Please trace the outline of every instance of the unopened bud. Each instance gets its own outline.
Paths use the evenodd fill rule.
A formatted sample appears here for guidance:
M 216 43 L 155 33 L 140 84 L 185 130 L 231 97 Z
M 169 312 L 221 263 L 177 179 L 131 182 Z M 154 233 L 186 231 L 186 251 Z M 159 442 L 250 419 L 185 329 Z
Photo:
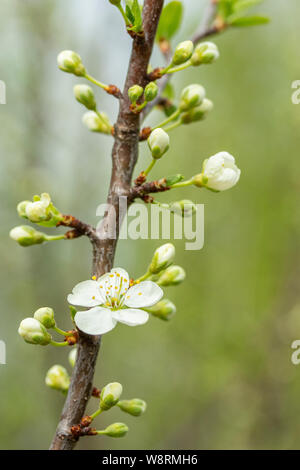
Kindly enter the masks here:
M 183 268 L 179 266 L 173 265 L 172 265 L 162 272 L 157 282 L 157 284 L 164 287 L 177 285 L 181 283 L 185 280 L 186 276 L 186 274 Z
M 88 109 L 91 110 L 95 110 L 96 108 L 96 103 L 93 90 L 90 86 L 83 84 L 78 84 L 80 85 L 75 85 L 73 91 L 74 91 L 74 95 L 77 101 L 82 104 Z
M 196 206 L 192 201 L 188 200 L 180 200 L 182 201 L 177 201 L 172 203 L 169 207 L 171 212 L 175 213 L 182 216 L 183 217 L 188 217 L 192 215 L 196 212 Z
M 193 66 L 197 66 L 203 64 L 210 64 L 216 61 L 219 57 L 219 52 L 218 48 L 214 43 L 210 42 L 204 42 L 197 45 L 193 54 L 191 58 L 191 63 Z
M 172 264 L 173 261 L 175 256 L 175 248 L 173 244 L 169 243 L 168 243 L 159 247 L 155 252 L 150 265 L 149 270 L 152 274 L 156 274 L 165 269 Z
M 163 299 L 153 306 L 146 309 L 145 310 L 149 313 L 156 317 L 160 318 L 162 320 L 167 321 L 169 320 L 175 315 L 176 311 L 176 307 L 171 301 L 167 299 Z
M 72 368 L 73 367 L 74 367 L 76 362 L 77 356 L 77 348 L 75 347 L 73 348 L 72 348 L 68 356 L 68 360 Z
M 109 0 L 110 3 L 114 5 L 119 5 L 121 2 L 121 0 Z
M 70 383 L 70 378 L 67 371 L 63 366 L 59 365 L 53 365 L 48 371 L 46 375 L 45 382 L 47 386 L 54 389 L 62 392 L 65 393 L 68 391 Z
M 172 61 L 172 65 L 180 65 L 184 63 L 191 58 L 194 49 L 194 45 L 192 41 L 188 40 L 189 41 L 185 41 L 178 44 L 175 50 Z
M 33 202 L 27 203 L 25 209 L 26 215 L 29 220 L 34 223 L 38 223 L 51 221 L 52 218 L 55 226 L 58 220 L 59 220 L 58 215 L 58 211 L 54 207 L 51 201 L 51 199 L 48 193 L 42 193 L 41 196 L 35 196 Z
M 94 132 L 98 132 L 108 134 L 112 133 L 111 132 L 111 125 L 108 117 L 105 113 L 101 112 L 99 113 L 101 117 L 102 118 L 99 117 L 97 113 L 93 111 L 89 111 L 84 114 L 82 120 L 83 123 L 90 131 Z
M 19 226 L 15 227 L 10 231 L 9 236 L 18 243 L 22 246 L 25 247 L 43 243 L 46 239 L 46 237 L 44 233 L 40 232 L 29 226 Z
M 200 106 L 199 106 L 193 108 L 187 112 L 182 114 L 181 117 L 181 122 L 184 124 L 190 124 L 188 123 L 199 121 L 204 119 L 207 115 L 213 108 L 213 104 L 211 100 L 205 98 Z
M 149 139 L 148 137 L 148 144 L 151 152 L 154 159 L 158 159 L 162 157 L 167 151 L 169 149 L 170 141 L 169 135 L 162 129 L 158 128 L 151 132 Z
M 196 84 L 192 84 L 183 89 L 180 100 L 180 110 L 182 111 L 186 111 L 191 109 L 197 106 L 201 105 L 205 97 L 205 90 L 203 86 Z
M 51 340 L 51 336 L 46 329 L 39 321 L 34 318 L 25 318 L 20 324 L 18 331 L 19 335 L 28 343 L 33 344 L 42 345 L 44 346 L 49 344 Z
M 118 407 L 123 411 L 137 417 L 138 416 L 142 415 L 146 410 L 147 405 L 146 402 L 140 399 L 133 399 L 129 400 L 123 400 L 118 402 Z
M 56 326 L 56 323 L 54 317 L 54 312 L 52 308 L 46 307 L 42 307 L 37 310 L 34 314 L 34 318 L 40 322 L 45 328 L 50 329 Z
M 144 95 L 147 102 L 153 101 L 156 97 L 158 93 L 158 89 L 159 91 L 157 84 L 154 82 L 150 82 L 145 88 Z
M 99 433 L 112 437 L 117 438 L 122 437 L 126 435 L 129 429 L 127 425 L 123 423 L 116 423 L 109 425 L 104 431 L 100 431 Z
M 23 218 L 27 219 L 26 211 L 26 207 L 28 203 L 31 203 L 31 201 L 23 200 L 25 201 L 21 201 L 17 206 L 17 211 L 19 216 Z
M 60 53 L 57 58 L 58 67 L 63 71 L 65 72 L 74 74 L 78 76 L 84 76 L 86 71 L 84 66 L 82 63 L 81 58 L 78 54 L 73 51 L 67 50 L 65 50 Z
M 133 86 L 129 88 L 128 93 L 129 98 L 132 104 L 136 104 L 136 103 L 141 96 L 143 95 L 144 91 L 144 90 L 141 86 L 137 85 L 133 85 Z
M 100 408 L 105 411 L 116 405 L 119 400 L 120 397 L 123 389 L 121 384 L 117 382 L 113 383 L 111 383 L 105 386 L 102 390 L 100 397 Z

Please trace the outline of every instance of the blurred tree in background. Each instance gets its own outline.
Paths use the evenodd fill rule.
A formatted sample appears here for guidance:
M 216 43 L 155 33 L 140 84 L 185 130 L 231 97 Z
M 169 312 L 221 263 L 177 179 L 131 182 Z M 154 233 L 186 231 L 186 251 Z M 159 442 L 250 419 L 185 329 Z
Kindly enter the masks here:
M 177 242 L 176 262 L 187 268 L 187 282 L 169 294 L 178 307 L 178 313 L 169 324 L 153 319 L 142 329 L 117 328 L 114 335 L 105 335 L 98 363 L 96 381 L 98 386 L 117 379 L 124 385 L 124 397 L 139 394 L 149 403 L 147 415 L 136 422 L 134 430 L 122 441 L 82 439 L 80 448 L 250 448 L 299 448 L 300 370 L 290 362 L 292 340 L 300 338 L 299 252 L 299 213 L 297 197 L 299 193 L 299 137 L 300 107 L 291 103 L 291 82 L 300 78 L 298 21 L 300 10 L 299 1 L 268 0 L 263 9 L 272 19 L 270 26 L 231 31 L 215 39 L 222 56 L 214 66 L 181 73 L 174 82 L 177 90 L 192 82 L 203 84 L 216 107 L 206 121 L 171 134 L 171 151 L 155 170 L 154 176 L 176 173 L 179 165 L 188 176 L 197 172 L 203 159 L 221 150 L 227 150 L 235 156 L 243 174 L 239 186 L 221 195 L 189 188 L 184 196 L 205 205 L 205 247 L 199 252 L 184 251 L 184 241 Z M 18 323 L 42 305 L 53 306 L 61 327 L 67 320 L 66 295 L 76 283 L 88 277 L 90 269 L 90 248 L 87 240 L 23 249 L 8 239 L 8 230 L 19 222 L 15 209 L 17 202 L 44 191 L 48 191 L 59 208 L 97 224 L 96 206 L 104 201 L 110 172 L 110 137 L 89 134 L 81 123 L 82 110 L 74 100 L 70 80 L 78 84 L 77 78 L 63 75 L 56 68 L 56 54 L 63 49 L 73 49 L 83 57 L 91 72 L 107 83 L 123 83 L 131 42 L 121 27 L 121 18 L 105 0 L 43 0 L 2 0 L 0 8 L 0 78 L 7 84 L 7 105 L 0 105 L 1 197 L 2 204 L 1 243 L 1 295 L 0 338 L 7 343 L 7 365 L 0 366 L 1 395 L 0 414 L 0 449 L 36 449 L 48 447 L 62 407 L 63 398 L 44 386 L 45 372 L 56 361 L 68 366 L 66 352 L 25 347 L 17 332 Z M 160 241 L 127 240 L 119 243 L 116 265 L 124 266 L 134 277 L 140 275 Z M 177 39 L 185 39 L 203 13 L 203 1 L 184 0 L 186 30 L 181 29 Z M 99 91 L 100 107 L 115 119 L 117 104 Z M 145 167 L 150 155 L 144 150 L 136 172 Z M 161 64 L 158 51 L 152 63 Z

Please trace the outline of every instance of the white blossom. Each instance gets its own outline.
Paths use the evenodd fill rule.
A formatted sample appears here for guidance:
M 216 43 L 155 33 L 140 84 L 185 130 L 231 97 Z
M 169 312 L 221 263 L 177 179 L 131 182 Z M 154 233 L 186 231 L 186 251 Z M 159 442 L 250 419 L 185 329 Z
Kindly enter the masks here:
M 227 152 L 222 151 L 218 153 L 207 160 L 204 166 L 204 170 L 203 174 L 207 179 L 206 187 L 207 187 L 217 191 L 223 191 L 229 189 L 235 185 L 236 185 L 239 180 L 241 172 L 239 168 L 235 165 L 235 158 Z
M 89 280 L 81 282 L 75 286 L 72 293 L 68 297 L 68 302 L 73 305 L 85 307 L 89 307 L 89 310 L 83 311 L 78 311 L 75 316 L 75 323 L 80 330 L 88 334 L 94 335 L 98 335 L 106 333 L 113 329 L 118 322 L 131 326 L 142 325 L 148 321 L 149 315 L 142 308 L 153 306 L 163 297 L 163 290 L 155 283 L 151 281 L 145 281 L 137 283 L 130 287 L 130 279 L 128 274 L 123 268 L 114 268 L 111 272 L 104 275 L 97 280 Z

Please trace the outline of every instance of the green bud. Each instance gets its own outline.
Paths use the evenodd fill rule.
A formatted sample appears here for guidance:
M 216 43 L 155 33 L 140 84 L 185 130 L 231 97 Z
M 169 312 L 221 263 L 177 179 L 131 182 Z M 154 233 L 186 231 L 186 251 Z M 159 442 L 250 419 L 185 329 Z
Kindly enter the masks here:
M 157 284 L 164 287 L 177 285 L 181 283 L 185 280 L 186 276 L 186 274 L 183 268 L 179 266 L 173 265 L 172 265 L 162 272 L 157 282 Z
M 193 184 L 198 187 L 202 187 L 206 185 L 208 181 L 208 178 L 202 173 L 198 174 L 193 177 Z
M 140 399 L 133 399 L 129 400 L 123 400 L 118 402 L 118 407 L 123 411 L 137 417 L 138 416 L 142 415 L 146 410 L 147 405 L 146 402 Z
M 189 41 L 185 41 L 178 44 L 175 50 L 172 61 L 172 65 L 180 65 L 184 63 L 191 58 L 194 49 L 194 45 L 192 41 L 188 40 Z
M 24 226 L 19 226 L 15 227 L 10 231 L 9 236 L 18 243 L 22 246 L 25 247 L 43 243 L 46 239 L 46 237 L 44 233 L 38 231 L 33 228 L 32 227 L 23 225 Z
M 80 85 L 75 85 L 73 89 L 76 100 L 80 103 L 84 105 L 87 109 L 91 110 L 95 110 L 96 108 L 96 103 L 93 90 L 90 86 L 83 84 L 78 84 Z
M 192 84 L 183 89 L 180 99 L 180 110 L 183 111 L 187 111 L 197 106 L 201 105 L 205 97 L 205 89 L 200 85 L 196 84 Z
M 36 223 L 50 221 L 54 214 L 52 209 L 54 209 L 52 204 L 51 199 L 48 193 L 42 193 L 40 197 L 35 195 L 33 202 L 28 202 L 25 207 L 25 212 L 27 217 L 31 222 Z
M 56 323 L 54 317 L 54 312 L 52 308 L 46 307 L 42 307 L 37 310 L 34 314 L 34 318 L 40 322 L 46 329 L 50 329 L 55 327 Z
M 210 42 L 204 42 L 197 45 L 193 54 L 191 58 L 191 64 L 194 66 L 198 66 L 202 64 L 210 64 L 216 61 L 219 57 L 219 52 L 218 48 L 214 43 Z
M 67 50 L 65 50 L 60 53 L 57 58 L 58 67 L 63 71 L 69 73 L 71 73 L 77 76 L 84 76 L 86 72 L 85 68 L 82 63 L 81 58 L 78 54 L 73 51 Z
M 143 310 L 145 310 L 149 313 L 156 317 L 162 319 L 160 320 L 168 321 L 175 315 L 176 311 L 176 307 L 171 301 L 167 299 L 163 299 L 153 306 L 146 309 Z
M 181 117 L 181 121 L 183 124 L 187 124 L 198 121 L 203 120 L 207 115 L 213 108 L 213 104 L 211 100 L 205 98 L 200 106 L 195 107 L 191 109 L 187 112 L 182 114 Z
M 175 248 L 173 244 L 169 243 L 168 243 L 159 247 L 155 252 L 150 265 L 149 270 L 152 274 L 156 274 L 165 269 L 172 264 L 173 261 L 175 256 Z
M 119 400 L 120 397 L 123 389 L 121 384 L 117 382 L 113 383 L 110 383 L 103 388 L 101 392 L 100 399 L 100 408 L 105 411 L 116 405 Z
M 19 335 L 28 343 L 33 344 L 42 345 L 44 346 L 49 344 L 51 340 L 51 336 L 46 329 L 39 321 L 34 318 L 25 318 L 20 324 L 18 331 Z
M 101 434 L 108 435 L 106 436 L 117 438 L 122 437 L 126 435 L 129 429 L 127 425 L 123 423 L 115 423 L 110 425 L 103 431 L 98 432 Z
M 121 0 L 109 0 L 110 3 L 114 5 L 119 5 L 121 2 Z
M 67 371 L 63 366 L 59 365 L 53 365 L 48 371 L 46 375 L 45 382 L 47 386 L 54 389 L 62 392 L 65 393 L 68 391 L 70 383 L 70 378 Z
M 145 88 L 144 95 L 147 102 L 153 101 L 156 97 L 158 93 L 158 89 L 159 91 L 157 84 L 154 82 L 150 82 Z
M 23 218 L 27 219 L 26 210 L 26 205 L 32 201 L 23 200 L 25 201 L 21 201 L 17 206 L 17 211 L 19 216 Z
M 129 87 L 128 94 L 129 98 L 132 104 L 136 104 L 136 103 L 141 96 L 143 95 L 144 91 L 144 90 L 141 86 L 137 85 L 135 85 L 130 88 Z
M 148 139 L 148 145 L 152 154 L 153 159 L 158 159 L 162 157 L 167 151 L 169 149 L 170 141 L 169 135 L 162 129 L 158 128 L 151 132 L 151 133 Z
M 77 356 L 77 347 L 73 347 L 75 348 L 72 348 L 68 356 L 68 360 L 72 368 L 73 367 L 74 367 L 76 362 Z
M 182 217 L 186 216 L 185 217 L 193 215 L 196 211 L 196 206 L 192 201 L 188 200 L 180 200 L 182 201 L 173 202 L 169 207 L 170 211 L 177 214 L 182 216 Z
M 87 111 L 83 116 L 82 121 L 85 126 L 91 131 L 94 132 L 98 132 L 106 134 L 111 134 L 111 125 L 108 116 L 103 112 L 99 113 L 101 117 L 101 119 L 96 112 L 92 111 Z

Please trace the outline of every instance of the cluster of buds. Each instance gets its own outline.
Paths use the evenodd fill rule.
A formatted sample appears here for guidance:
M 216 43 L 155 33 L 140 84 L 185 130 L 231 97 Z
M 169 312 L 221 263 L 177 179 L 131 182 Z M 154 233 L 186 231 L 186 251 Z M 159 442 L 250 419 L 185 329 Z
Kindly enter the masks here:
M 155 252 L 148 270 L 151 279 L 155 281 L 159 285 L 165 287 L 178 285 L 182 283 L 185 279 L 186 275 L 184 269 L 179 266 L 173 265 L 175 254 L 175 248 L 173 244 L 167 243 L 158 248 Z
M 54 206 L 48 193 L 42 193 L 41 196 L 34 196 L 33 201 L 26 200 L 19 203 L 17 209 L 19 216 L 33 223 L 40 225 L 40 226 L 51 227 L 58 225 L 63 219 L 63 217 L 59 210 Z M 41 244 L 45 242 L 59 240 L 65 238 L 65 235 L 50 236 L 33 228 L 34 227 L 23 225 L 12 228 L 9 234 L 12 239 L 24 247 Z
M 155 251 L 148 269 L 144 276 L 140 279 L 149 279 L 161 286 L 166 287 L 180 285 L 185 279 L 186 275 L 184 269 L 181 267 L 173 264 L 175 256 L 175 249 L 174 245 L 170 243 L 166 243 L 155 250 Z M 162 299 L 152 307 L 144 308 L 150 314 L 163 320 L 170 320 L 176 312 L 176 306 L 168 299 Z
M 124 412 L 136 417 L 141 416 L 146 410 L 147 405 L 145 401 L 140 399 L 120 400 L 123 389 L 122 385 L 117 382 L 113 382 L 106 385 L 102 390 L 100 394 L 99 407 L 92 415 L 83 417 L 79 426 L 75 426 L 74 432 L 80 435 L 81 432 L 86 432 L 86 428 L 88 427 L 88 435 L 105 435 L 111 437 L 117 438 L 125 436 L 128 431 L 128 427 L 126 424 L 117 422 L 110 425 L 102 430 L 96 430 L 89 427 L 95 418 L 103 412 L 105 412 L 116 406 L 117 406 Z
M 136 113 L 139 113 L 148 103 L 152 101 L 157 97 L 158 93 L 158 85 L 153 81 L 148 83 L 145 88 L 138 85 L 134 85 L 128 89 L 128 96 L 130 100 L 131 104 L 131 110 Z M 137 103 L 143 95 L 144 100 L 141 104 L 137 104 Z
M 194 45 L 192 41 L 189 40 L 179 43 L 176 48 L 171 62 L 169 66 L 162 73 L 173 73 L 177 71 L 181 70 L 190 66 L 198 66 L 204 64 L 210 64 L 216 61 L 219 57 L 219 51 L 217 47 L 214 43 L 210 42 L 205 42 L 198 44 L 194 49 Z
M 39 345 L 47 345 L 52 342 L 52 338 L 47 330 L 50 329 L 55 328 L 56 326 L 53 309 L 49 307 L 42 307 L 37 310 L 32 317 L 27 318 L 22 321 L 19 327 L 18 333 L 27 343 Z

